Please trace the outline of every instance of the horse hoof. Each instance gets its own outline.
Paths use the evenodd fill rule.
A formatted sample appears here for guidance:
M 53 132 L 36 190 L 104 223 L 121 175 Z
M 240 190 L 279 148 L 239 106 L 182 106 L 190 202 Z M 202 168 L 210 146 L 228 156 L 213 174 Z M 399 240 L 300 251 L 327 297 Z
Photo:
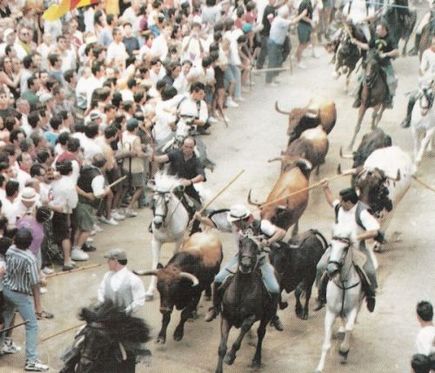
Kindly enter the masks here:
M 183 335 L 182 333 L 180 334 L 174 334 L 173 339 L 174 337 L 174 340 L 178 342 L 182 340 L 183 339 Z
M 303 320 L 308 320 L 308 312 L 304 312 L 301 318 Z
M 159 336 L 156 341 L 157 344 L 165 344 L 166 340 L 166 338 L 161 336 Z
M 226 354 L 226 355 L 224 359 L 225 364 L 230 365 L 232 365 L 234 362 L 236 357 L 235 354 L 231 354 L 230 353 Z
M 252 360 L 251 367 L 252 368 L 257 369 L 261 368 L 261 364 L 262 365 L 260 361 L 256 360 Z
M 349 350 L 345 351 L 339 350 L 339 354 L 341 357 L 342 358 L 340 362 L 341 364 L 345 364 L 347 363 L 347 359 L 349 352 Z
M 345 336 L 345 332 L 338 331 L 336 334 L 336 338 L 339 340 L 343 340 Z

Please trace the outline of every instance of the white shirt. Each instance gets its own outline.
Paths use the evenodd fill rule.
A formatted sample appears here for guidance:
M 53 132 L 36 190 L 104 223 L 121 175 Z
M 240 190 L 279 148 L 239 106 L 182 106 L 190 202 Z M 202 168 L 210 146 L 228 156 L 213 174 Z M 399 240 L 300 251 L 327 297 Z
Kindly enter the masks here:
M 202 100 L 200 103 L 199 107 L 199 111 L 198 108 L 197 102 L 192 99 L 189 97 L 180 103 L 179 108 L 178 110 L 181 115 L 185 115 L 195 117 L 204 122 L 206 122 L 208 118 L 208 111 L 206 103 Z
M 422 71 L 424 80 L 430 80 L 434 78 L 435 76 L 435 51 L 434 53 L 430 47 L 423 52 L 421 61 L 420 66 L 420 70 Z
M 168 53 L 168 47 L 166 39 L 164 35 L 160 34 L 159 36 L 154 39 L 152 45 L 151 49 L 151 53 L 153 57 L 157 57 L 163 60 L 165 59 Z
M 76 207 L 78 202 L 78 196 L 74 180 L 71 177 L 64 176 L 57 180 L 53 181 L 51 185 L 52 199 L 49 204 L 50 207 L 62 208 L 61 212 L 65 214 L 71 214 Z
M 172 100 L 174 99 L 165 101 L 159 101 L 156 106 L 155 110 L 156 116 L 156 122 L 153 128 L 153 135 L 157 143 L 160 145 L 161 142 L 167 139 L 174 134 L 169 124 L 175 122 L 176 118 L 175 115 L 166 110 L 174 107 Z
M 338 214 L 338 224 L 336 224 L 334 228 L 340 225 L 340 231 L 349 232 L 353 236 L 350 238 L 354 239 L 356 236 L 365 231 L 356 223 L 356 212 L 357 204 L 351 208 L 351 209 L 347 211 L 342 208 L 339 209 Z M 365 209 L 361 211 L 360 218 L 361 222 L 367 231 L 370 230 L 379 230 L 380 228 L 379 222 Z M 340 203 L 339 200 L 335 200 L 333 203 L 334 208 Z
M 98 198 L 102 197 L 104 195 L 105 191 L 105 180 L 103 175 L 99 175 L 95 177 L 94 178 L 91 183 L 92 191 L 95 197 Z
M 349 18 L 355 24 L 362 23 L 364 19 L 370 16 L 374 16 L 374 8 L 370 5 L 367 9 L 366 0 L 354 0 L 348 2 L 343 9 L 343 14 Z
M 417 353 L 422 354 L 427 356 L 431 354 L 431 353 L 435 353 L 435 326 L 426 326 L 420 329 L 416 339 L 416 347 Z
M 139 277 L 135 275 L 125 267 L 115 273 L 110 279 L 110 285 L 112 290 L 116 292 L 125 280 L 129 281 L 131 287 L 133 298 L 133 302 L 126 308 L 126 312 L 134 312 L 140 307 L 144 305 L 145 292 L 143 283 Z M 111 273 L 110 271 L 105 274 L 101 283 L 98 289 L 98 293 L 97 297 L 99 302 L 104 302 L 105 297 L 105 293 L 106 283 L 108 277 Z
M 109 64 L 111 64 L 115 61 L 124 61 L 128 58 L 128 54 L 126 51 L 125 45 L 121 42 L 117 44 L 114 40 L 108 47 L 107 52 L 107 56 L 106 58 L 108 62 L 109 60 Z
M 83 148 L 84 158 L 87 160 L 92 160 L 93 157 L 97 154 L 103 154 L 103 152 L 101 148 L 94 139 L 91 139 L 85 136 L 84 135 L 83 139 L 80 139 L 81 147 Z

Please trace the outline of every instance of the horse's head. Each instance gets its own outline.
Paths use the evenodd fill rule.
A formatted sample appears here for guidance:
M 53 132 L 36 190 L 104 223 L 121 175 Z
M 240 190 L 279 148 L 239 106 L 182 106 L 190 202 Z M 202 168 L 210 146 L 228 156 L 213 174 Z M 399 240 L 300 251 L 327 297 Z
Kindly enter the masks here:
M 257 264 L 257 256 L 259 245 L 259 243 L 252 237 L 247 236 L 242 238 L 239 242 L 239 266 L 238 268 L 241 273 L 246 274 L 250 273 L 254 271 Z
M 168 216 L 170 209 L 170 205 L 174 202 L 176 198 L 173 194 L 173 191 L 180 186 L 178 179 L 170 176 L 164 175 L 156 176 L 156 184 L 152 201 L 153 221 L 155 228 L 159 229 L 165 222 Z
M 327 266 L 327 270 L 328 276 L 332 279 L 340 274 L 341 270 L 344 265 L 346 256 L 350 247 L 352 243 L 348 235 L 338 235 L 333 237 L 331 242 L 330 249 L 330 256 L 329 261 Z
M 368 85 L 369 85 L 375 81 L 376 77 L 380 70 L 380 63 L 379 65 L 380 59 L 379 52 L 375 49 L 370 49 L 367 54 L 367 57 L 365 63 L 365 79 Z
M 419 104 L 422 116 L 426 115 L 431 108 L 432 108 L 434 101 L 434 97 L 433 82 L 430 82 L 430 84 L 425 83 L 421 86 L 420 90 L 421 94 L 419 100 Z

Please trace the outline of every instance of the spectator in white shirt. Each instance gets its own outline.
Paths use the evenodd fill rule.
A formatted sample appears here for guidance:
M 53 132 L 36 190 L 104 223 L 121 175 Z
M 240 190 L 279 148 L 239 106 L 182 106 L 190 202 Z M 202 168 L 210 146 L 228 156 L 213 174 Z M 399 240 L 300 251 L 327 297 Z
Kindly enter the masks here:
M 107 52 L 106 61 L 106 65 L 111 66 L 109 65 L 114 65 L 121 62 L 123 63 L 123 67 L 125 68 L 125 60 L 129 57 L 124 44 L 122 41 L 123 39 L 122 31 L 118 28 L 113 28 L 113 40 L 108 47 Z
M 417 336 L 416 341 L 416 352 L 427 356 L 435 352 L 435 327 L 433 323 L 433 307 L 431 303 L 427 301 L 422 301 L 418 303 L 416 308 L 417 318 L 421 328 Z
M 5 191 L 6 196 L 4 200 L 2 200 L 2 211 L 3 215 L 7 218 L 8 222 L 8 227 L 12 228 L 15 227 L 16 222 L 15 211 L 16 203 L 19 192 L 19 183 L 14 180 L 10 180 L 6 182 Z
M 170 39 L 172 32 L 172 26 L 168 25 L 164 27 L 159 36 L 156 37 L 153 41 L 153 43 L 151 49 L 151 53 L 153 57 L 156 57 L 163 61 L 167 56 L 168 54 L 168 42 Z
M 72 162 L 67 160 L 56 164 L 56 169 L 62 177 L 52 182 L 51 187 L 52 198 L 48 206 L 54 211 L 52 219 L 53 227 L 53 234 L 55 242 L 63 248 L 64 260 L 63 271 L 72 270 L 75 266 L 70 257 L 74 258 L 74 254 L 71 250 L 72 246 L 71 239 L 71 214 L 76 207 L 78 202 L 78 195 L 76 189 L 76 184 L 71 177 L 73 171 Z
M 99 133 L 99 125 L 94 122 L 90 122 L 85 128 L 85 137 L 81 141 L 81 147 L 83 148 L 84 160 L 91 161 L 94 156 L 98 154 L 103 154 L 101 147 L 97 144 L 96 139 Z

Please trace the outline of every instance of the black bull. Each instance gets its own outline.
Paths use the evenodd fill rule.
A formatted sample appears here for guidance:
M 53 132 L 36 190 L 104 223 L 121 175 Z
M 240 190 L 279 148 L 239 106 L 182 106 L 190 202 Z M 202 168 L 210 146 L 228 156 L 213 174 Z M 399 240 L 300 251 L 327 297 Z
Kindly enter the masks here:
M 316 266 L 325 251 L 327 246 L 327 242 L 323 235 L 317 230 L 312 229 L 294 237 L 287 244 L 283 244 L 272 248 L 270 255 L 270 260 L 275 269 L 278 274 L 279 281 L 281 289 L 289 293 L 295 290 L 295 296 L 296 300 L 295 311 L 297 316 L 305 321 L 308 317 L 309 307 L 309 302 L 314 281 L 316 277 Z M 300 299 L 303 292 L 305 292 L 305 304 L 303 308 Z M 287 303 L 283 301 L 280 305 L 282 309 L 287 307 Z

